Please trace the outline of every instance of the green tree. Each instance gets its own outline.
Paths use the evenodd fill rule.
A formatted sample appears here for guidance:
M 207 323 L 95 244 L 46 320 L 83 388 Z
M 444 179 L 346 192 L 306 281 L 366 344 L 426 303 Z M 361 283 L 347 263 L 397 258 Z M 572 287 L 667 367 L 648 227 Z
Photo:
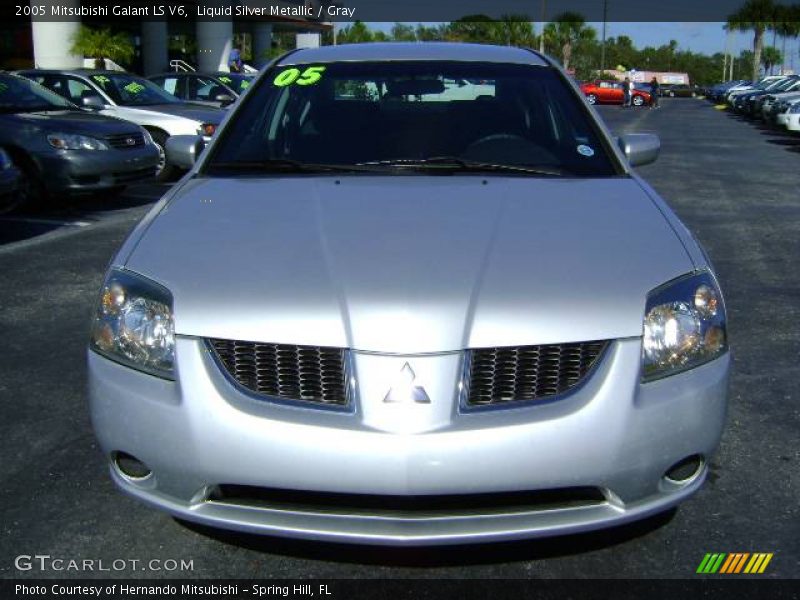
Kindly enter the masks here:
M 416 41 L 417 37 L 413 26 L 402 23 L 395 23 L 392 28 L 390 34 L 392 40 L 397 41 Z
M 362 21 L 356 21 L 338 32 L 337 39 L 337 44 L 359 43 L 375 41 L 374 33 Z
M 497 23 L 485 15 L 469 15 L 449 24 L 447 28 L 445 36 L 447 40 L 474 43 L 497 43 L 500 36 L 500 28 Z
M 495 42 L 511 46 L 534 48 L 537 44 L 537 39 L 535 35 L 532 22 L 528 21 L 527 15 L 510 15 L 502 15 L 495 26 Z
M 773 26 L 776 18 L 776 6 L 772 0 L 749 0 L 736 12 L 728 17 L 728 24 L 731 29 L 744 32 L 753 31 L 753 49 L 752 80 L 758 80 L 764 41 L 764 34 L 767 29 Z
M 429 26 L 422 24 L 417 24 L 415 31 L 415 36 L 418 41 L 442 41 L 447 39 L 447 34 L 448 24 L 445 24 L 437 26 Z
M 782 72 L 785 72 L 785 60 L 787 55 L 787 51 L 786 47 L 788 39 L 795 39 L 800 36 L 800 4 L 790 5 L 777 5 L 773 26 L 773 30 L 782 37 Z
M 109 59 L 115 62 L 126 64 L 130 62 L 134 55 L 134 46 L 127 34 L 122 32 L 112 33 L 109 28 L 95 29 L 82 25 L 72 39 L 71 53 L 95 59 L 95 69 L 105 69 L 105 59 Z
M 773 67 L 781 62 L 783 58 L 782 54 L 776 47 L 771 46 L 764 47 L 760 58 L 766 72 L 764 73 L 771 72 Z
M 573 50 L 579 43 L 594 40 L 597 34 L 593 27 L 587 26 L 584 18 L 581 14 L 573 12 L 564 12 L 557 16 L 553 22 L 547 24 L 544 30 L 545 42 L 550 48 L 558 50 L 561 56 L 562 65 L 565 69 L 569 69 Z

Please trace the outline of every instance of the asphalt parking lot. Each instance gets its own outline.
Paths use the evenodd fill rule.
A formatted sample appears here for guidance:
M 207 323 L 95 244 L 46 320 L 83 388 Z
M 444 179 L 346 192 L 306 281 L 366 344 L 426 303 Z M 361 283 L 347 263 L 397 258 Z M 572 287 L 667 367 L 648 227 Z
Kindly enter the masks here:
M 691 578 L 706 552 L 774 552 L 774 557 L 763 577 L 786 578 L 800 575 L 800 396 L 796 381 L 800 372 L 800 268 L 800 137 L 756 127 L 696 99 L 664 99 L 660 110 L 598 108 L 613 132 L 655 131 L 662 137 L 662 158 L 640 170 L 703 243 L 719 274 L 728 305 L 730 337 L 735 357 L 727 428 L 704 489 L 674 513 L 614 530 L 547 540 L 472 547 L 424 549 L 380 549 L 293 542 L 227 533 L 187 526 L 117 493 L 111 484 L 90 427 L 85 392 L 85 353 L 89 316 L 105 266 L 119 243 L 166 187 L 153 185 L 133 187 L 123 197 L 95 199 L 37 213 L 0 219 L 0 332 L 0 457 L 0 577 L 92 577 L 93 572 L 18 571 L 13 559 L 20 554 L 46 554 L 67 559 L 192 560 L 193 571 L 151 572 L 130 568 L 94 576 L 146 577 L 489 578 Z

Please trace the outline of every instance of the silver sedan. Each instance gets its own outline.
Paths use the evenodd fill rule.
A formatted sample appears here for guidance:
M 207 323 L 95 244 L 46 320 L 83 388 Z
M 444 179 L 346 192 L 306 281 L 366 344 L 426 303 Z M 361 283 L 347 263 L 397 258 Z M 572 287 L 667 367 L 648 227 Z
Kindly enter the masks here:
M 478 542 L 565 534 L 621 524 L 672 508 L 700 489 L 723 430 L 730 362 L 723 297 L 706 254 L 661 198 L 631 168 L 656 159 L 659 140 L 644 134 L 612 138 L 566 74 L 547 57 L 526 49 L 474 45 L 393 43 L 303 49 L 279 58 L 261 73 L 204 152 L 197 138 L 177 136 L 168 143 L 169 152 L 194 166 L 135 229 L 111 263 L 97 303 L 88 355 L 93 424 L 114 481 L 123 492 L 183 519 L 235 530 L 311 539 L 392 545 Z

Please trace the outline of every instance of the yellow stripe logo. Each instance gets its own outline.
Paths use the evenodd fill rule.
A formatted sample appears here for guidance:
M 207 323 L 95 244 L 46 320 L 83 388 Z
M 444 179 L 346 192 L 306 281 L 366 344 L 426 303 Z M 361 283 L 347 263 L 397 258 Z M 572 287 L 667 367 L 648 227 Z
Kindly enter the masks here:
M 697 568 L 696 573 L 701 574 L 760 574 L 764 573 L 774 554 L 772 553 L 707 553 Z

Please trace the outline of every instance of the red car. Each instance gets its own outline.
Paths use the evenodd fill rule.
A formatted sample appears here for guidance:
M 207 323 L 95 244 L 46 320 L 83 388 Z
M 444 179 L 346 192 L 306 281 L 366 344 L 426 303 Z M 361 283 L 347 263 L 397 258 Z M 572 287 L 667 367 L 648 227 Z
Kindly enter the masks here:
M 623 88 L 624 82 L 616 81 L 597 80 L 593 82 L 582 83 L 580 87 L 590 104 L 598 104 L 602 103 L 611 104 L 623 104 L 624 97 Z M 634 88 L 633 93 L 632 102 L 634 106 L 644 106 L 651 104 L 651 95 L 645 90 Z

